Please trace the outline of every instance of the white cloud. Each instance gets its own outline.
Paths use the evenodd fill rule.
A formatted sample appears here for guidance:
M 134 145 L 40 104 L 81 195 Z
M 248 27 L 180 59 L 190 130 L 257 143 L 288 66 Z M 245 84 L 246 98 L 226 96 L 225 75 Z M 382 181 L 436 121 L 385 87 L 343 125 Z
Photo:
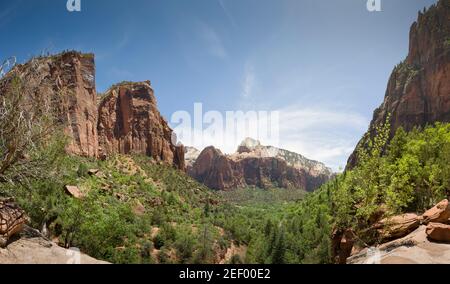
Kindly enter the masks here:
M 299 131 L 319 127 L 327 127 L 342 126 L 356 128 L 363 128 L 367 127 L 367 119 L 358 113 L 351 112 L 344 110 L 334 110 L 329 108 L 309 107 L 305 107 L 294 105 L 279 109 L 280 112 L 285 124 L 281 125 L 281 129 L 290 130 L 294 127 Z
M 354 149 L 358 141 L 359 133 L 363 133 L 367 129 L 368 123 L 367 119 L 360 114 L 343 109 L 335 109 L 323 107 L 303 107 L 295 105 L 280 109 L 280 145 L 273 145 L 275 146 L 299 153 L 309 158 L 323 162 L 328 166 L 337 171 L 339 168 L 344 167 L 347 159 Z

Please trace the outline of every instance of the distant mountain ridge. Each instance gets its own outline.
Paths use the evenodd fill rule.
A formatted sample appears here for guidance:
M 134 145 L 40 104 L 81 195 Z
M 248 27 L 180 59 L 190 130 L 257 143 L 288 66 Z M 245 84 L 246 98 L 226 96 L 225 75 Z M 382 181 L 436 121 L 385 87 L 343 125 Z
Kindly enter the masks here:
M 286 161 L 289 165 L 298 169 L 305 169 L 311 174 L 315 174 L 319 175 L 325 173 L 332 174 L 332 170 L 329 168 L 327 168 L 325 164 L 314 160 L 309 159 L 300 154 L 290 151 L 271 146 L 264 146 L 258 141 L 251 138 L 246 138 L 241 144 L 237 152 L 240 156 L 245 157 L 245 154 L 256 155 L 262 157 L 278 158 Z
M 211 146 L 201 151 L 191 147 L 185 149 L 187 159 L 186 160 L 188 174 L 200 182 L 213 189 L 220 190 L 231 190 L 239 188 L 251 187 L 268 188 L 278 187 L 283 188 L 294 188 L 312 191 L 319 187 L 334 176 L 333 172 L 322 163 L 308 159 L 301 155 L 287 150 L 281 149 L 271 146 L 265 146 L 255 139 L 250 138 L 246 138 L 239 146 L 236 153 L 229 155 L 225 155 L 219 150 Z

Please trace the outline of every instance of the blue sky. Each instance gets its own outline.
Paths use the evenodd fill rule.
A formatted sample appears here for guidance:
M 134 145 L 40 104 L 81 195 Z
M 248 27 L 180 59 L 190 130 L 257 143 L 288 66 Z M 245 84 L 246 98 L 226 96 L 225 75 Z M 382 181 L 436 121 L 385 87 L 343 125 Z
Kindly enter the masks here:
M 201 102 L 205 110 L 229 111 L 238 110 L 255 110 L 280 111 L 280 146 L 324 162 L 335 169 L 345 165 L 347 157 L 367 128 L 374 110 L 383 100 L 388 78 L 394 66 L 404 59 L 408 50 L 409 27 L 416 19 L 418 10 L 435 3 L 435 0 L 381 0 L 383 12 L 369 12 L 366 8 L 366 0 L 132 0 L 125 1 L 101 0 L 82 0 L 82 12 L 69 13 L 66 9 L 66 0 L 0 0 L 0 32 L 2 39 L 0 46 L 0 59 L 15 55 L 20 62 L 43 52 L 55 53 L 69 48 L 96 54 L 98 91 L 103 91 L 116 82 L 124 80 L 138 81 L 151 79 L 162 114 L 169 120 L 174 111 L 183 110 L 192 112 L 194 102 Z M 224 145 L 217 141 L 217 145 L 226 152 L 234 150 L 237 145 Z

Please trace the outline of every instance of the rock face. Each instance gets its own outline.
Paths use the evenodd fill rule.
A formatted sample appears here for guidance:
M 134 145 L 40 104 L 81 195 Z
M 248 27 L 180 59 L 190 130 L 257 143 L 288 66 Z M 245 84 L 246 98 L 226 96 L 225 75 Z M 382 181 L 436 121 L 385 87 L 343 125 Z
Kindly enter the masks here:
M 8 199 L 2 199 L 0 202 L 0 247 L 4 247 L 7 243 L 10 237 L 20 232 L 27 221 L 26 215 L 23 210 L 18 207 L 12 200 Z
M 410 32 L 410 42 L 409 53 L 405 61 L 395 67 L 388 84 L 384 101 L 380 107 L 376 110 L 367 135 L 360 141 L 359 146 L 365 146 L 368 139 L 376 134 L 376 127 L 385 122 L 390 113 L 391 137 L 398 128 L 402 127 L 407 131 L 416 126 L 423 126 L 437 122 L 450 122 L 450 0 L 441 0 L 424 12 L 419 12 L 418 20 L 412 26 Z M 350 168 L 357 164 L 356 152 L 351 155 L 348 164 Z
M 91 54 L 83 54 L 75 52 L 67 52 L 53 56 L 36 58 L 25 64 L 15 66 L 9 74 L 18 74 L 22 80 L 35 88 L 38 95 L 44 97 L 51 105 L 56 117 L 57 121 L 63 128 L 65 133 L 70 139 L 67 148 L 67 153 L 90 157 L 96 157 L 98 153 L 97 124 L 97 112 L 95 78 L 95 69 L 94 56 Z M 0 84 L 0 93 L 8 87 L 8 73 Z
M 333 174 L 330 169 L 326 168 L 323 164 L 309 160 L 300 155 L 284 150 L 273 147 L 262 146 L 258 141 L 251 139 L 246 139 L 239 147 L 237 152 L 232 155 L 225 155 L 219 150 L 213 147 L 209 147 L 203 150 L 193 164 L 188 169 L 188 174 L 200 182 L 213 189 L 222 190 L 229 190 L 248 187 L 269 188 L 279 187 L 280 188 L 290 188 L 303 189 L 312 191 L 331 178 Z
M 150 82 L 124 83 L 116 85 L 110 89 L 102 100 L 97 96 L 95 82 L 95 68 L 94 55 L 75 52 L 65 52 L 58 55 L 34 58 L 25 64 L 15 66 L 5 77 L 0 80 L 0 93 L 6 91 L 11 85 L 12 74 L 17 74 L 22 80 L 32 87 L 37 96 L 42 97 L 55 115 L 58 125 L 62 127 L 69 140 L 66 151 L 70 154 L 96 158 L 116 153 L 125 154 L 133 153 L 147 155 L 157 160 L 172 164 L 178 168 L 184 170 L 184 147 L 172 144 L 173 132 L 159 112 Z
M 175 165 L 180 169 L 184 169 L 184 147 L 173 145 L 173 132 L 159 112 L 153 90 L 149 81 L 144 82 L 132 83 L 122 83 L 112 87 L 105 95 L 99 105 L 98 133 L 99 137 L 100 155 L 107 156 L 114 153 L 127 154 L 141 154 L 149 156 L 157 160 L 169 163 Z

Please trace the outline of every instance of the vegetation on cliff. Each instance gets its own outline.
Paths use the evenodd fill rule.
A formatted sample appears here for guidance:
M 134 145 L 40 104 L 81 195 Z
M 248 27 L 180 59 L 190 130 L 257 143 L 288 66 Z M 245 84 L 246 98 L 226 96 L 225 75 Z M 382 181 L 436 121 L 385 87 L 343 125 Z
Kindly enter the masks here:
M 355 232 L 360 246 L 372 245 L 382 241 L 376 231 L 371 229 L 376 220 L 396 214 L 407 212 L 413 212 L 422 213 L 444 198 L 449 197 L 450 165 L 450 124 L 439 123 L 423 128 L 416 128 L 408 133 L 400 128 L 391 142 L 386 146 L 390 126 L 388 122 L 378 128 L 378 134 L 371 141 L 368 148 L 362 148 L 358 149 L 360 163 L 356 168 L 348 171 L 321 187 L 318 191 L 307 196 L 305 200 L 301 201 L 287 209 L 282 219 L 288 221 L 280 222 L 280 230 L 295 237 L 290 241 L 286 237 L 286 253 L 294 252 L 298 262 L 333 262 L 331 247 L 332 230 L 343 230 L 351 228 Z

